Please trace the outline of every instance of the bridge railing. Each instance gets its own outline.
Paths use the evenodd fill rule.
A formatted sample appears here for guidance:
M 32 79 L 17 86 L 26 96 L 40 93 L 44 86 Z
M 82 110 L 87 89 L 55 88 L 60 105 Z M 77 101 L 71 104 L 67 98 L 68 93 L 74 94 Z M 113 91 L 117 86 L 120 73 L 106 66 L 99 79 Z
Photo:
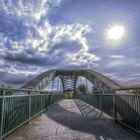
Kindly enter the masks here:
M 6 136 L 24 124 L 28 122 L 33 118 L 47 109 L 50 105 L 54 103 L 58 100 L 63 98 L 63 94 L 59 93 L 47 93 L 40 91 L 26 90 L 4 89 L 0 89 L 0 139 L 4 138 Z
M 86 94 L 78 95 L 78 98 L 86 102 L 102 112 L 107 114 L 112 117 L 115 121 L 127 127 L 132 129 L 140 134 L 140 95 L 128 94 L 124 94 L 124 89 L 123 91 L 121 91 L 123 94 L 116 94 L 120 92 L 119 91 L 112 91 L 112 94 L 101 94 L 102 91 L 97 93 L 91 94 Z M 127 93 L 128 93 L 128 89 L 127 91 L 125 91 Z

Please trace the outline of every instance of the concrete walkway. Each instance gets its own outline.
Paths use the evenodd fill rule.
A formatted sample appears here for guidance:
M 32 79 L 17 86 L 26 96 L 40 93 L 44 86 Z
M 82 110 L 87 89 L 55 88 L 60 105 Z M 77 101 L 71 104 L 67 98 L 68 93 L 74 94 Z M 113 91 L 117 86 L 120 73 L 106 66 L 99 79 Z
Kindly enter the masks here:
M 140 137 L 137 135 L 122 128 L 117 124 L 114 123 L 113 120 L 106 115 L 103 115 L 97 110 L 85 103 L 85 102 L 78 100 L 65 99 L 60 101 L 56 104 L 51 107 L 51 108 L 41 115 L 38 116 L 29 123 L 29 125 L 25 125 L 13 133 L 4 140 L 140 140 Z

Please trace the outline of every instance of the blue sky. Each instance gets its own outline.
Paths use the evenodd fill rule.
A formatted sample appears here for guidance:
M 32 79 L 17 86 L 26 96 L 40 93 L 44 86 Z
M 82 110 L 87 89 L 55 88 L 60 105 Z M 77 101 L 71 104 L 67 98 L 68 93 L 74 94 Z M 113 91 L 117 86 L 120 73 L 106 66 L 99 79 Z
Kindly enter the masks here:
M 139 17 L 140 9 L 140 0 L 0 0 L 0 83 L 20 85 L 26 82 L 40 73 L 50 69 L 66 69 L 73 68 L 77 69 L 82 68 L 91 68 L 104 74 L 121 84 L 128 85 L 132 85 L 139 84 L 140 80 L 140 41 L 139 37 L 140 31 L 140 15 Z M 120 40 L 115 42 L 108 39 L 106 33 L 108 28 L 116 24 L 124 26 L 125 30 L 125 36 Z

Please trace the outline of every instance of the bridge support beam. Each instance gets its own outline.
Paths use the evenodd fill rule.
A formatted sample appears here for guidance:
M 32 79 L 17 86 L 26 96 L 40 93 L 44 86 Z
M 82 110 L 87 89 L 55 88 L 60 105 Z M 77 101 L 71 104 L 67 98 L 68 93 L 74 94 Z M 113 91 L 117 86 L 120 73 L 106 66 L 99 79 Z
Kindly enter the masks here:
M 63 87 L 63 89 L 64 93 L 68 91 L 73 92 L 73 94 L 76 94 L 76 88 L 77 76 L 74 76 L 69 75 L 65 76 L 61 76 Z
M 30 89 L 35 90 L 42 90 L 48 85 L 49 81 L 50 81 L 56 77 L 60 77 L 60 78 L 62 82 L 64 92 L 68 91 L 72 91 L 75 95 L 76 91 L 76 83 L 79 76 L 82 76 L 89 80 L 96 88 L 96 89 L 100 91 L 100 90 L 116 89 L 120 88 L 120 86 L 115 83 L 115 82 L 101 74 L 93 70 L 49 70 L 51 71 L 47 71 L 41 74 L 29 82 L 24 86 L 22 88 Z

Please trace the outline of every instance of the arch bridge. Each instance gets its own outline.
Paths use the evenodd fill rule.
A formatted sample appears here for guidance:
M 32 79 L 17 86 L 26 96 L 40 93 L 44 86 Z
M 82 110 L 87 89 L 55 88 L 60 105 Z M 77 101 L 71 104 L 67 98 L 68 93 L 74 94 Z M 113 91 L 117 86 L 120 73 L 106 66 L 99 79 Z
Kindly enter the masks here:
M 93 70 L 49 70 L 37 76 L 37 77 L 30 81 L 24 86 L 21 88 L 30 89 L 39 90 L 43 90 L 49 83 L 49 81 L 53 81 L 56 77 L 58 77 L 60 78 L 62 83 L 64 93 L 66 91 L 72 91 L 75 95 L 76 91 L 76 85 L 77 81 L 80 76 L 85 77 L 98 91 L 102 91 L 101 90 L 105 92 L 105 89 L 108 92 L 107 90 L 120 89 L 121 87 L 116 83 L 112 80 L 105 76 Z
M 6 137 L 18 128 L 24 124 L 30 121 L 39 114 L 45 112 L 44 117 L 38 120 L 39 121 L 47 117 L 42 123 L 45 128 L 49 131 L 50 126 L 53 132 L 55 122 L 57 126 L 54 136 L 56 137 L 59 127 L 63 129 L 65 128 L 60 125 L 61 124 L 70 128 L 69 133 L 66 129 L 64 133 L 68 134 L 68 136 L 72 129 L 74 134 L 77 133 L 77 136 L 81 135 L 77 131 L 81 131 L 85 136 L 88 133 L 93 135 L 89 139 L 95 139 L 95 137 L 98 139 L 125 139 L 125 136 L 130 134 L 125 131 L 120 129 L 118 125 L 114 127 L 113 123 L 109 124 L 108 120 L 113 120 L 113 122 L 116 122 L 132 130 L 138 134 L 138 140 L 139 140 L 140 136 L 140 96 L 132 94 L 133 88 L 123 88 L 112 80 L 104 75 L 93 70 L 84 69 L 82 70 L 49 70 L 40 74 L 29 82 L 19 89 L 0 89 L 0 140 Z M 95 91 L 79 94 L 77 94 L 77 87 L 78 81 L 80 77 L 84 77 L 86 81 L 86 86 L 89 86 L 94 87 Z M 62 91 L 57 90 L 54 92 L 53 90 L 47 91 L 45 87 L 48 87 L 51 81 L 53 87 L 55 84 L 59 85 L 58 81 L 62 81 L 61 82 Z M 46 132 L 40 132 L 40 124 L 38 129 L 34 128 L 34 124 L 31 132 L 37 131 L 33 135 L 42 133 L 42 135 L 46 135 Z M 65 99 L 65 93 L 71 91 L 75 96 L 71 99 Z M 28 127 L 26 130 L 22 130 L 24 134 L 19 133 L 18 137 L 24 136 L 27 136 L 29 131 Z M 128 140 L 137 140 L 137 139 L 128 135 Z M 52 125 L 47 126 L 50 122 L 45 122 L 50 119 L 55 121 L 50 124 Z M 32 139 L 30 136 L 23 138 L 25 139 Z M 51 133 L 46 136 L 51 134 L 50 139 L 54 139 Z M 57 137 L 60 139 L 69 139 L 61 137 Z M 60 79 L 55 83 L 56 78 Z M 47 109 L 53 105 L 52 109 Z M 80 138 L 76 137 L 78 139 L 84 138 L 81 136 Z M 10 140 L 11 136 L 6 139 Z M 17 138 L 17 137 L 13 137 L 14 140 Z M 84 115 L 85 120 L 82 119 Z M 111 138 L 106 137 L 109 135 Z M 67 119 L 68 115 L 70 119 Z M 116 130 L 118 130 L 117 135 Z M 17 136 L 17 131 L 15 136 Z M 75 111 L 80 112 L 76 113 Z

